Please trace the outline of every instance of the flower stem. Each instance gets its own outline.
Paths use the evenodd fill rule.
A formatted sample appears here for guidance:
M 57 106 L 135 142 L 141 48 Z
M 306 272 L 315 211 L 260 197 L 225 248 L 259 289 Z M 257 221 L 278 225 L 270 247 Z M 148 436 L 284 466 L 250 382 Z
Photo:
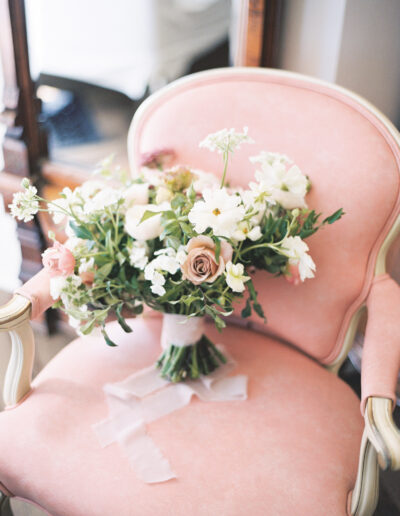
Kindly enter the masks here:
M 229 155 L 228 151 L 224 151 L 223 155 L 224 161 L 224 166 L 223 175 L 221 183 L 220 188 L 223 188 L 225 184 L 226 173 L 227 171 L 228 161 Z

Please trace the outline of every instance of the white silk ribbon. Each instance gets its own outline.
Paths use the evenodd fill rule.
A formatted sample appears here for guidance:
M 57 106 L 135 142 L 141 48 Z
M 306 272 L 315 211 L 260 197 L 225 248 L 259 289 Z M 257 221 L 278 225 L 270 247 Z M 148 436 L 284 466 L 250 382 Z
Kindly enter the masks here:
M 194 394 L 206 402 L 247 400 L 247 376 L 239 375 L 232 377 L 226 377 L 235 367 L 235 363 L 228 355 L 228 361 L 209 375 L 193 380 L 172 384 L 160 377 L 160 372 L 155 365 L 137 372 L 120 382 L 112 384 L 107 384 L 103 387 L 109 408 L 109 417 L 93 426 L 101 446 L 104 447 L 117 442 L 129 460 L 138 477 L 146 483 L 164 482 L 176 477 L 168 461 L 163 455 L 146 431 L 146 423 L 150 423 L 188 405 Z M 227 356 L 225 350 L 218 346 L 221 351 Z
M 163 314 L 163 323 L 161 337 L 161 345 L 164 350 L 168 348 L 171 345 L 182 347 L 192 345 L 199 341 L 204 332 L 204 317 L 189 317 L 185 315 L 173 314 Z

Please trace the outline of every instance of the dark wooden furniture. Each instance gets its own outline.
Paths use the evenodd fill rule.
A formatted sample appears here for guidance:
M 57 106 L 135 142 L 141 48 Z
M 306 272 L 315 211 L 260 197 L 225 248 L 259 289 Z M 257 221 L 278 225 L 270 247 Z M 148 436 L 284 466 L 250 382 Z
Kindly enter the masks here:
M 4 109 L 0 116 L 7 129 L 3 144 L 4 168 L 0 173 L 0 189 L 7 205 L 11 201 L 13 193 L 19 190 L 21 177 L 28 176 L 46 196 L 54 195 L 65 186 L 76 187 L 87 175 L 86 169 L 57 163 L 48 159 L 45 132 L 40 122 L 40 103 L 35 94 L 35 87 L 30 76 L 24 0 L 0 0 L 0 46 L 5 84 L 3 99 Z M 272 67 L 276 64 L 282 0 L 242 0 L 239 21 L 239 47 L 235 65 Z M 46 243 L 48 229 L 55 229 L 50 218 L 45 214 L 41 214 L 34 222 L 18 225 L 18 234 L 22 247 L 23 261 L 20 276 L 24 282 L 41 267 L 41 252 Z

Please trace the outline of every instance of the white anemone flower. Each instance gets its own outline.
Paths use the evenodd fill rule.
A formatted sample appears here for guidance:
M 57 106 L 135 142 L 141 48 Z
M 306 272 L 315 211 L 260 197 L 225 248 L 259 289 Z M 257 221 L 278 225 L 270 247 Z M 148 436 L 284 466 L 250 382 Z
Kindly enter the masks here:
M 200 142 L 199 147 L 207 148 L 211 151 L 216 151 L 219 153 L 231 153 L 238 149 L 242 143 L 255 143 L 248 135 L 248 128 L 244 127 L 242 133 L 236 131 L 233 128 L 229 129 L 225 128 L 217 132 L 208 135 L 204 140 Z
M 301 171 L 297 165 L 293 165 L 287 168 L 284 161 L 277 161 L 276 164 L 268 165 L 270 164 L 262 165 L 262 170 L 255 171 L 255 177 L 258 183 L 250 183 L 250 188 L 255 192 L 269 194 L 271 198 L 280 204 L 286 209 L 302 208 L 306 207 L 305 198 L 309 183 L 307 178 Z
M 314 272 L 316 269 L 315 263 L 311 257 L 307 252 L 309 249 L 308 245 L 298 236 L 293 237 L 289 236 L 284 239 L 281 244 L 282 251 L 289 259 L 289 264 L 298 266 L 301 281 L 305 282 L 305 279 L 314 277 Z
M 189 220 L 194 226 L 196 233 L 204 233 L 210 227 L 216 236 L 222 236 L 230 238 L 238 222 L 242 220 L 245 214 L 245 208 L 241 204 L 241 197 L 238 195 L 229 195 L 225 188 L 214 190 L 206 189 L 203 193 L 203 200 L 196 201 L 188 216 Z
M 229 287 L 235 292 L 243 292 L 245 289 L 245 282 L 251 280 L 249 276 L 244 275 L 244 268 L 243 264 L 239 263 L 240 264 L 233 264 L 230 260 L 226 265 L 225 270 L 226 268 L 226 281 Z
M 38 212 L 39 208 L 39 203 L 36 197 L 37 195 L 37 191 L 36 187 L 32 186 L 26 181 L 21 182 L 25 189 L 24 191 L 15 193 L 13 197 L 13 201 L 9 206 L 12 216 L 16 218 L 25 222 L 28 222 L 32 220 L 34 215 Z

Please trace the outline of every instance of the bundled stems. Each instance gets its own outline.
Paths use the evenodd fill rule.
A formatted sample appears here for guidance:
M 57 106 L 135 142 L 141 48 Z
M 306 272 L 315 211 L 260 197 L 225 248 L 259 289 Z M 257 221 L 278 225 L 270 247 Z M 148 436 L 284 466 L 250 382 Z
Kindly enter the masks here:
M 219 349 L 203 334 L 199 341 L 193 345 L 185 346 L 178 346 L 171 344 L 162 354 L 157 362 L 157 366 L 160 370 L 161 376 L 165 379 L 175 383 L 189 379 L 192 380 L 211 373 L 221 365 L 226 363 L 227 359 Z

